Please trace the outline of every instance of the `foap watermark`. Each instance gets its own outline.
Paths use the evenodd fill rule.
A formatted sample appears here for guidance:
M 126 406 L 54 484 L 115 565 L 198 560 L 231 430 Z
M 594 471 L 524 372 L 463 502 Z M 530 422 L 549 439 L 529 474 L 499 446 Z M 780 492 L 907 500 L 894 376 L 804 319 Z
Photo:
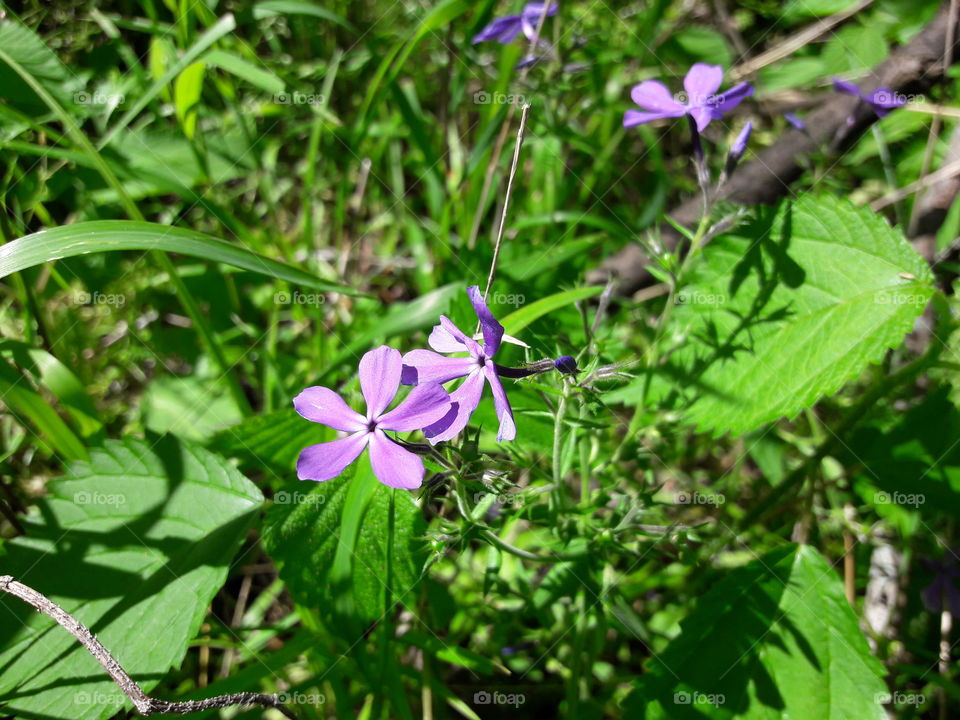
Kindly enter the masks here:
M 907 506 L 916 508 L 925 503 L 925 495 L 920 493 L 904 493 L 896 491 L 891 493 L 883 491 L 880 491 L 874 494 L 874 504 L 881 505 L 890 505 Z
M 313 306 L 319 306 L 325 304 L 326 298 L 324 294 L 320 293 L 301 293 L 298 289 L 292 293 L 284 291 L 275 293 L 273 301 L 277 304 L 285 304 Z
M 317 706 L 326 704 L 326 698 L 324 694 L 319 693 L 285 692 L 278 695 L 279 702 L 283 705 L 306 705 Z
M 708 505 L 719 506 L 725 504 L 725 495 L 718 493 L 702 493 L 698 491 L 680 491 L 675 495 L 674 499 L 677 504 L 690 505 Z
M 480 90 L 473 94 L 473 103 L 479 105 L 523 105 L 527 103 L 524 95 L 498 92 L 489 92 Z
M 84 91 L 78 91 L 73 94 L 73 102 L 78 105 L 115 106 L 125 103 L 125 95 L 121 93 L 108 93 L 97 91 L 92 92 Z
M 919 706 L 925 704 L 926 700 L 925 694 L 917 693 L 896 691 L 892 693 L 886 692 L 876 693 L 874 697 L 875 703 L 882 705 L 887 705 L 892 704 L 896 706 L 910 705 Z
M 325 496 L 321 494 L 305 493 L 297 492 L 279 491 L 273 497 L 273 503 L 280 505 L 298 505 L 305 504 L 320 505 L 324 504 L 326 500 Z
M 675 304 L 702 305 L 717 306 L 726 304 L 727 298 L 724 294 L 708 293 L 697 291 L 680 291 L 675 297 Z
M 506 693 L 498 691 L 490 692 L 486 690 L 481 690 L 474 693 L 472 702 L 476 705 L 487 705 L 510 706 L 518 708 L 526 702 L 526 696 L 522 693 Z
M 525 295 L 519 294 L 495 292 L 492 295 L 490 299 L 492 304 L 497 305 L 509 305 L 515 307 L 525 304 Z
M 92 292 L 84 291 L 80 291 L 73 294 L 72 299 L 74 304 L 81 305 L 102 305 L 113 306 L 118 308 L 124 306 L 126 302 L 126 295 L 119 293 L 104 293 L 97 291 Z
M 875 293 L 874 300 L 875 304 L 883 305 L 906 306 L 925 306 L 929 300 L 929 296 L 921 293 L 910 293 L 893 290 L 894 291 L 879 291 Z
M 115 693 L 106 693 L 98 691 L 93 692 L 81 691 L 74 695 L 74 703 L 79 706 L 114 706 L 121 707 L 128 698 L 123 694 L 119 692 Z
M 899 105 L 923 103 L 927 100 L 923 94 L 907 94 L 886 88 L 880 88 L 871 95 L 871 100 L 878 104 L 890 105 L 895 104 Z
M 320 93 L 305 93 L 297 91 L 284 92 L 273 94 L 273 103 L 283 105 L 324 105 L 326 102 L 326 96 Z
M 696 691 L 691 692 L 685 691 L 681 691 L 674 694 L 673 698 L 674 704 L 681 705 L 710 705 L 716 707 L 725 704 L 725 694 L 709 694 Z
M 507 505 L 516 506 L 522 506 L 525 502 L 522 494 L 514 492 L 504 492 L 500 493 L 486 492 L 477 492 L 473 494 L 474 505 L 482 503 L 488 498 L 493 498 L 492 505 L 498 505 L 503 506 Z
M 102 505 L 118 507 L 126 503 L 126 495 L 118 493 L 112 493 L 94 492 L 83 490 L 75 493 L 73 497 L 75 504 L 80 505 Z

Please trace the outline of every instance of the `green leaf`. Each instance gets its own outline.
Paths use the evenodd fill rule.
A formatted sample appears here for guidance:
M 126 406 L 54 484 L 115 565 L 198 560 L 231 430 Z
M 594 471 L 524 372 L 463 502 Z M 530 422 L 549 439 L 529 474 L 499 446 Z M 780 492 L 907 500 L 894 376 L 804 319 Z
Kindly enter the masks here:
M 91 450 L 91 461 L 72 463 L 66 477 L 48 484 L 49 497 L 24 522 L 26 534 L 5 543 L 0 550 L 0 567 L 17 579 L 48 596 L 97 634 L 98 638 L 148 692 L 182 660 L 208 610 L 209 603 L 226 579 L 229 566 L 263 500 L 259 490 L 227 463 L 208 452 L 166 437 L 155 443 L 129 438 Z M 0 694 L 6 704 L 2 711 L 20 717 L 62 718 L 66 720 L 101 720 L 130 705 L 98 663 L 69 634 L 19 600 L 6 596 L 0 599 L 6 620 L 0 624 Z
M 265 469 L 290 476 L 294 475 L 296 461 L 302 449 L 310 445 L 335 439 L 335 432 L 323 425 L 307 422 L 291 408 L 250 417 L 237 424 L 219 431 L 211 440 L 209 447 L 227 457 L 238 457 L 241 461 L 241 467 L 260 472 Z
M 873 423 L 862 427 L 844 442 L 840 456 L 845 466 L 856 469 L 853 478 L 855 488 L 865 501 L 872 504 L 882 517 L 905 512 L 919 512 L 924 515 L 954 517 L 960 514 L 960 445 L 956 442 L 960 434 L 960 413 L 949 399 L 945 388 L 937 388 L 922 402 L 903 414 L 897 413 L 893 423 Z
M 256 3 L 253 8 L 253 15 L 255 19 L 262 19 L 279 15 L 304 15 L 327 20 L 350 30 L 356 29 L 343 17 L 318 4 L 304 0 L 265 0 L 262 2 Z
M 835 199 L 806 197 L 795 203 L 785 203 L 748 226 L 711 242 L 687 283 L 677 294 L 678 303 L 667 332 L 681 347 L 670 360 L 681 372 L 680 384 L 699 393 L 688 408 L 688 419 L 705 431 L 740 434 L 779 417 L 789 417 L 835 391 L 902 341 L 933 294 L 932 276 L 924 260 L 912 248 L 901 233 L 872 212 Z
M 333 291 L 353 295 L 359 294 L 347 286 L 327 282 L 296 268 L 219 239 L 187 229 L 148 222 L 110 220 L 78 223 L 37 232 L 0 246 L 0 278 L 33 266 L 59 259 L 97 252 L 124 250 L 159 250 L 199 257 L 234 266 L 296 284 L 324 291 Z
M 72 104 L 76 109 L 81 107 L 88 101 L 81 89 L 83 84 L 61 62 L 54 52 L 47 47 L 39 36 L 18 22 L 8 20 L 0 23 L 0 46 L 8 56 L 38 80 L 61 105 Z M 0 67 L 0 85 L 3 89 L 3 100 L 24 113 L 37 114 L 46 111 L 46 105 L 30 86 L 5 62 Z
M 599 295 L 603 292 L 603 286 L 590 286 L 570 290 L 554 294 L 536 301 L 517 310 L 503 318 L 501 322 L 507 334 L 515 335 L 540 317 L 572 303 Z
M 22 374 L 4 361 L 0 360 L 0 397 L 8 410 L 20 423 L 29 429 L 31 425 L 50 444 L 51 448 L 65 460 L 86 459 L 87 450 L 77 436 L 40 394 L 33 390 Z
M 337 478 L 323 483 L 309 482 L 291 486 L 275 495 L 274 504 L 268 512 L 264 541 L 267 550 L 278 566 L 280 575 L 298 602 L 334 619 L 334 628 L 339 622 L 356 618 L 365 624 L 380 619 L 385 613 L 385 592 L 389 581 L 393 602 L 409 605 L 416 599 L 413 591 L 418 582 L 422 543 L 416 539 L 424 533 L 424 522 L 421 513 L 408 492 L 395 490 L 382 485 L 373 474 L 365 455 Z M 392 539 L 390 515 L 391 495 L 395 504 Z M 388 558 L 387 545 L 392 544 L 393 551 Z
M 268 93 L 275 94 L 282 93 L 285 87 L 284 83 L 278 76 L 262 67 L 248 61 L 235 54 L 220 50 L 211 50 L 203 56 L 203 62 L 226 71 L 245 81 L 262 89 Z
M 195 62 L 185 68 L 178 76 L 174 85 L 174 100 L 177 118 L 181 125 L 187 138 L 194 139 L 197 116 L 197 107 L 201 99 L 205 66 L 204 62 Z
M 141 406 L 145 427 L 158 434 L 172 433 L 184 439 L 202 442 L 212 437 L 217 431 L 241 421 L 242 414 L 223 385 L 219 389 L 216 383 L 195 377 L 161 377 L 151 382 L 143 396 Z
M 348 359 L 353 359 L 362 351 L 366 351 L 375 341 L 384 341 L 391 336 L 404 334 L 436 324 L 440 314 L 448 313 L 451 301 L 465 290 L 464 285 L 457 283 L 452 283 L 436 289 L 408 303 L 395 303 L 377 317 L 376 321 L 370 328 L 355 335 L 351 341 L 338 353 L 329 362 L 319 375 L 318 381 L 337 368 L 338 364 Z
M 650 661 L 652 672 L 641 679 L 627 702 L 626 718 L 736 718 L 746 720 L 771 720 L 782 718 L 816 718 L 820 720 L 884 720 L 887 715 L 877 696 L 885 695 L 884 668 L 870 652 L 835 570 L 812 547 L 791 545 L 774 551 L 729 574 L 700 599 L 694 612 L 681 624 L 682 633 Z

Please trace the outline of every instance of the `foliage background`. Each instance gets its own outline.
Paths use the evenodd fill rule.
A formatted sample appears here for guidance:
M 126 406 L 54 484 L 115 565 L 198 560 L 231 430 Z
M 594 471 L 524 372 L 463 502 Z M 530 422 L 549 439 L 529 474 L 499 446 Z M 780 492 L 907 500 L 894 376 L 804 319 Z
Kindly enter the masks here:
M 914 195 L 877 216 L 863 206 L 922 175 L 932 116 L 911 106 L 891 114 L 839 158 L 815 157 L 780 209 L 751 209 L 710 245 L 685 278 L 687 297 L 720 297 L 722 308 L 661 293 L 624 299 L 595 314 L 600 287 L 584 289 L 586 272 L 632 241 L 654 239 L 669 207 L 698 192 L 685 124 L 622 130 L 632 84 L 659 77 L 675 88 L 693 61 L 733 66 L 853 3 L 837 0 L 773 2 L 565 2 L 544 29 L 560 56 L 521 74 L 522 44 L 471 46 L 470 38 L 506 6 L 487 2 L 128 2 L 7 4 L 0 28 L 0 231 L 5 242 L 64 225 L 1 255 L 0 472 L 5 510 L 0 568 L 48 595 L 90 626 L 138 680 L 166 699 L 246 690 L 284 692 L 301 717 L 416 717 L 950 717 L 960 702 L 955 669 L 938 663 L 945 611 L 958 612 L 955 523 L 960 485 L 950 260 L 930 269 L 904 238 Z M 388 492 L 363 463 L 323 486 L 298 483 L 293 467 L 300 448 L 334 435 L 295 416 L 289 402 L 304 386 L 324 383 L 357 400 L 356 359 L 375 344 L 418 348 L 441 311 L 462 323 L 473 317 L 462 289 L 487 280 L 520 101 L 533 105 L 492 298 L 494 313 L 531 348 L 509 347 L 502 364 L 575 354 L 585 372 L 627 363 L 577 388 L 552 375 L 509 387 L 520 427 L 516 443 L 498 447 L 488 398 L 474 419 L 481 431 L 447 456 L 455 467 L 413 494 Z M 759 71 L 756 97 L 705 133 L 710 164 L 719 171 L 727 145 L 748 118 L 755 126 L 748 158 L 785 132 L 784 110 L 803 114 L 830 96 L 830 76 L 861 77 L 932 18 L 940 2 L 876 0 L 838 27 Z M 129 705 L 69 637 L 6 597 L 0 641 L 0 714 L 26 718 L 105 718 L 129 714 Z M 868 583 L 889 553 L 895 557 L 893 619 L 882 633 L 868 627 Z M 947 250 L 959 233 L 956 207 L 936 237 Z M 935 168 L 948 152 L 951 117 L 932 145 Z M 522 705 L 477 703 L 484 692 L 523 697 Z M 904 338 L 931 297 L 927 331 Z M 668 253 L 654 269 L 669 282 L 679 263 Z M 951 105 L 954 75 L 928 100 Z

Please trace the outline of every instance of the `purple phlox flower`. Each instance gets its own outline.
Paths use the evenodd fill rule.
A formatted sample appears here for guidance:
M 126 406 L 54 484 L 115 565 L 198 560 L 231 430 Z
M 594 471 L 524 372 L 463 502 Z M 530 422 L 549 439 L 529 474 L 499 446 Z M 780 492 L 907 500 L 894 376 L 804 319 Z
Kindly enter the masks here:
M 834 77 L 833 84 L 836 91 L 842 93 L 856 96 L 868 104 L 879 118 L 885 117 L 890 111 L 906 104 L 907 98 L 902 94 L 885 87 L 881 87 L 869 92 L 864 92 L 857 84 Z
M 491 314 L 477 286 L 469 286 L 467 292 L 479 320 L 483 337 L 482 345 L 465 334 L 445 316 L 440 315 L 440 324 L 434 327 L 428 341 L 434 351 L 423 349 L 414 350 L 404 354 L 402 382 L 409 385 L 430 382 L 444 383 L 460 378 L 465 378 L 464 382 L 449 395 L 453 404 L 446 415 L 424 429 L 425 436 L 433 443 L 451 439 L 464 428 L 480 401 L 485 382 L 490 385 L 499 422 L 497 441 L 514 440 L 516 431 L 512 410 L 493 359 L 504 336 L 504 328 Z M 438 353 L 459 353 L 468 352 L 468 357 L 448 357 Z
M 576 374 L 578 371 L 577 363 L 575 358 L 568 355 L 557 358 L 554 362 L 554 367 L 563 374 Z
M 505 44 L 510 44 L 522 31 L 528 40 L 532 41 L 536 33 L 536 28 L 543 10 L 544 2 L 531 2 L 526 4 L 521 13 L 496 18 L 481 30 L 472 40 L 473 44 L 489 41 L 495 41 Z M 558 3 L 551 3 L 546 12 L 547 16 L 552 16 L 556 14 L 558 9 Z
M 420 487 L 424 474 L 424 465 L 421 459 L 390 439 L 383 431 L 408 432 L 421 429 L 434 423 L 449 412 L 452 399 L 438 382 L 426 381 L 413 388 L 406 398 L 391 411 L 386 410 L 395 397 L 401 381 L 402 363 L 400 352 L 385 345 L 364 354 L 359 364 L 360 385 L 367 407 L 366 416 L 352 410 L 334 390 L 320 386 L 308 387 L 293 400 L 296 411 L 307 419 L 347 433 L 346 437 L 310 446 L 302 451 L 297 462 L 298 477 L 302 480 L 327 481 L 337 476 L 369 446 L 371 463 L 375 476 L 385 485 L 396 488 L 413 489 Z
M 806 129 L 805 123 L 801 118 L 796 115 L 792 113 L 785 113 L 783 116 L 791 126 L 798 130 L 803 131 Z
M 748 83 L 740 83 L 722 93 L 718 93 L 723 77 L 723 67 L 696 62 L 690 69 L 684 79 L 685 93 L 674 97 L 664 84 L 655 80 L 647 80 L 635 86 L 631 92 L 631 98 L 643 111 L 628 109 L 624 117 L 624 127 L 628 128 L 658 119 L 677 118 L 688 115 L 694 120 L 697 130 L 702 132 L 712 120 L 721 118 L 724 113 L 733 109 L 743 100 L 753 94 L 753 87 Z
M 745 153 L 752 129 L 752 121 L 748 121 L 742 129 L 733 143 L 729 151 L 725 162 L 725 166 L 721 175 L 720 184 L 723 185 L 733 174 L 736 169 L 739 162 Z

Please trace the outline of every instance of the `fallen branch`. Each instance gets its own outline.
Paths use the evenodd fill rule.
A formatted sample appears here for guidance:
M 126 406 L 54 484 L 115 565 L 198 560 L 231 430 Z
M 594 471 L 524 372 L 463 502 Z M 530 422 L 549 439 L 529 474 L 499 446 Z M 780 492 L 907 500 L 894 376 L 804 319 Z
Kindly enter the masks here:
M 257 706 L 274 708 L 292 720 L 297 720 L 296 715 L 283 706 L 278 696 L 254 693 L 238 693 L 194 701 L 165 701 L 149 697 L 125 671 L 109 652 L 85 626 L 56 604 L 37 591 L 16 581 L 11 575 L 0 576 L 0 589 L 22 600 L 54 620 L 78 640 L 102 666 L 124 694 L 130 698 L 138 712 L 144 716 L 159 714 L 183 714 L 235 706 Z
M 721 197 L 732 203 L 743 205 L 771 204 L 790 191 L 790 185 L 804 173 L 809 156 L 822 152 L 834 156 L 853 145 L 877 119 L 871 108 L 854 97 L 836 94 L 805 119 L 805 131 L 790 128 L 772 146 L 757 154 L 755 159 L 741 167 L 722 191 Z M 949 3 L 944 3 L 932 21 L 907 44 L 895 50 L 862 81 L 861 87 L 868 92 L 882 86 L 906 95 L 917 95 L 925 92 L 945 76 L 944 50 L 948 37 L 956 37 L 956 33 L 948 33 Z M 619 282 L 618 293 L 628 296 L 653 280 L 646 268 L 648 258 L 642 247 L 636 244 L 626 247 L 606 260 L 587 277 L 594 284 L 606 283 L 611 277 Z M 692 198 L 667 214 L 675 221 L 688 226 L 695 224 L 701 211 L 699 198 Z M 664 246 L 673 249 L 680 236 L 668 225 L 660 229 Z

